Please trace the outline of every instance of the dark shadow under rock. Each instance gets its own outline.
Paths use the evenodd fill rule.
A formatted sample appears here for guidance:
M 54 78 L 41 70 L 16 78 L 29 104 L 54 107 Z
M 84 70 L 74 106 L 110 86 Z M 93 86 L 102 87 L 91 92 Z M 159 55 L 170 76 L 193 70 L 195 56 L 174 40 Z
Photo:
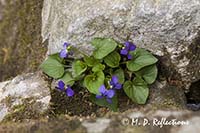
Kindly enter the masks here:
M 187 103 L 187 107 L 192 110 L 195 111 L 200 110 L 200 80 L 198 81 L 191 84 L 191 85 L 188 93 L 186 93 Z
M 191 84 L 193 85 L 191 85 L 188 93 L 186 93 L 187 101 L 188 103 L 192 103 L 196 104 L 200 103 L 200 80 L 198 81 Z

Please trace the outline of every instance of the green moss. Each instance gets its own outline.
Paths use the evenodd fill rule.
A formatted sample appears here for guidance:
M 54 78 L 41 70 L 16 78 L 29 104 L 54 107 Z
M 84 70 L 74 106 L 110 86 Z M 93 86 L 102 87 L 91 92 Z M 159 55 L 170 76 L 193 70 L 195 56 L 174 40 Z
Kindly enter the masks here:
M 175 98 L 169 97 L 165 97 L 165 99 L 161 102 L 160 103 L 156 103 L 152 104 L 152 108 L 153 110 L 164 109 L 171 109 L 180 110 L 184 108 L 182 104 L 183 103 L 181 103 L 177 101 L 173 99 Z
M 65 132 L 74 133 L 85 133 L 87 132 L 85 128 L 82 125 L 80 121 L 76 118 L 70 119 L 70 121 L 67 117 L 63 116 L 56 119 L 49 119 L 45 118 L 38 120 L 30 120 L 28 123 L 27 121 L 23 122 L 14 122 L 2 123 L 0 126 L 1 132 L 6 132 L 21 133 L 33 132 L 34 133 L 44 133 L 48 132 L 53 133 L 63 133 L 61 132 L 67 133 Z
M 5 97 L 2 101 L 2 103 L 5 103 L 7 107 L 10 107 L 12 102 L 12 97 L 10 96 Z
M 171 99 L 166 99 L 166 101 L 165 99 L 161 105 L 160 103 L 160 108 L 172 108 L 179 109 L 181 106 L 177 103 L 175 102 Z
M 24 104 L 20 104 L 22 105 L 16 105 L 13 107 L 14 113 L 19 112 L 24 112 L 24 111 L 26 107 Z
M 27 98 L 29 99 L 23 99 L 22 103 L 24 104 L 22 104 L 16 105 L 11 108 L 10 112 L 12 112 L 5 116 L 2 122 L 3 123 L 5 123 L 11 121 L 19 122 L 24 120 L 25 119 L 37 119 L 43 116 L 44 115 L 43 113 L 39 113 L 40 111 L 36 109 L 40 109 L 39 107 L 35 107 L 40 105 L 37 105 L 35 100 L 31 98 Z
M 173 109 L 178 110 L 185 109 L 186 101 L 185 95 L 183 90 L 175 86 L 167 85 L 165 87 L 161 88 L 155 88 L 151 89 L 151 97 L 150 103 L 153 110 L 164 109 Z
M 18 0 L 14 1 L 10 0 L 6 0 L 6 4 L 3 8 L 3 19 L 0 23 L 0 71 L 1 75 L 0 76 L 0 81 L 5 80 L 9 78 L 17 75 L 23 72 L 28 72 L 35 71 L 44 58 L 47 49 L 46 44 L 42 44 L 41 31 L 41 12 L 43 0 L 39 0 L 35 1 L 31 0 Z

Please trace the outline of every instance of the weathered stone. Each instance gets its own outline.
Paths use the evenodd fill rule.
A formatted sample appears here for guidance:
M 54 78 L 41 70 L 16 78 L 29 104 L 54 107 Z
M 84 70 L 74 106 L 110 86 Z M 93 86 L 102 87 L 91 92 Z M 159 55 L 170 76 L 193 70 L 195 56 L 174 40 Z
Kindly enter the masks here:
M 7 81 L 0 83 L 0 121 L 4 120 L 2 119 L 7 119 L 12 120 L 12 116 L 16 116 L 13 118 L 18 119 L 22 119 L 37 118 L 47 110 L 49 105 L 50 99 L 51 98 L 47 81 L 44 80 L 39 73 L 30 73 L 28 74 L 20 75 L 9 81 Z
M 42 44 L 41 29 L 41 15 L 43 0 L 39 0 L 35 1 L 31 0 L 0 0 L 0 81 L 4 81 L 10 79 L 8 78 L 14 77 L 24 72 L 32 72 L 36 70 L 41 62 L 44 60 L 46 53 L 47 47 L 46 49 L 46 44 Z
M 150 92 L 149 99 L 146 106 L 150 106 L 149 107 L 154 110 L 163 109 L 185 109 L 186 107 L 186 98 L 184 92 L 179 88 L 175 86 L 168 85 L 166 81 L 160 82 L 156 81 L 150 88 Z
M 171 130 L 171 132 L 176 133 L 182 133 L 195 132 L 199 132 L 200 130 L 199 124 L 198 124 L 200 121 L 200 117 L 196 116 L 198 117 L 194 117 L 188 120 L 188 121 L 191 123 L 189 124 L 193 126 L 184 125 L 185 126 L 175 128 Z
M 199 45 L 200 31 L 200 0 L 111 0 L 86 0 L 67 1 L 65 0 L 44 0 L 44 4 L 42 16 L 42 32 L 43 40 L 49 39 L 49 44 L 48 53 L 50 54 L 61 51 L 62 43 L 66 41 L 85 51 L 89 54 L 93 50 L 89 43 L 93 37 L 111 37 L 123 43 L 124 41 L 129 40 L 135 42 L 138 47 L 146 48 L 155 54 L 165 58 L 161 58 L 162 65 L 169 69 L 166 71 L 168 78 L 180 81 L 182 86 L 186 89 L 188 89 L 191 83 L 200 79 L 200 55 L 199 57 L 200 49 Z
M 73 132 L 84 133 L 88 132 L 97 133 L 130 133 L 134 132 L 141 133 L 151 133 L 155 132 L 160 133 L 160 132 L 175 133 L 189 133 L 187 132 L 195 133 L 199 133 L 200 112 L 191 112 L 186 110 L 178 111 L 168 111 L 164 110 L 150 111 L 134 110 L 130 110 L 123 113 L 119 113 L 111 114 L 108 116 L 101 118 L 94 119 L 90 118 L 80 118 L 74 117 L 64 116 L 54 119 L 45 119 L 33 121 L 26 121 L 22 123 L 6 123 L 0 125 L 0 132 L 18 132 L 22 133 L 27 132 Z M 147 120 L 149 123 L 148 125 L 146 122 Z
M 100 118 L 98 119 L 94 122 L 85 121 L 81 124 L 86 128 L 87 128 L 87 132 L 90 133 L 99 133 L 103 132 L 107 127 L 108 129 L 109 124 L 111 120 L 109 119 L 107 119 L 103 118 L 105 119 Z

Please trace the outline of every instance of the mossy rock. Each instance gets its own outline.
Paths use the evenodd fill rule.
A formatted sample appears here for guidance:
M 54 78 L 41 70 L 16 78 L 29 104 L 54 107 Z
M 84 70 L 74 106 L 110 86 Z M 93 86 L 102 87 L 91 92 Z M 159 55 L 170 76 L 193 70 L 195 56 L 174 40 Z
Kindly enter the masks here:
M 42 43 L 41 30 L 41 13 L 43 2 L 43 0 L 39 0 L 35 1 L 31 0 L 18 0 L 14 1 L 10 0 L 6 0 L 4 5 L 0 4 L 1 9 L 0 10 L 1 15 L 2 13 L 2 18 L 0 21 L 0 73 L 1 73 L 0 77 L 0 81 L 5 80 L 11 77 L 13 77 L 24 72 L 31 72 L 36 70 L 40 64 L 44 59 L 47 48 L 45 43 Z
M 21 120 L 28 119 L 37 119 L 43 116 L 43 115 L 38 109 L 40 106 L 34 99 L 30 98 L 26 99 L 23 99 L 23 104 L 19 104 L 12 107 L 10 111 L 11 112 L 13 112 L 8 114 L 7 114 L 3 120 L 2 122 L 4 123 L 7 122 L 12 121 L 16 122 L 20 122 Z

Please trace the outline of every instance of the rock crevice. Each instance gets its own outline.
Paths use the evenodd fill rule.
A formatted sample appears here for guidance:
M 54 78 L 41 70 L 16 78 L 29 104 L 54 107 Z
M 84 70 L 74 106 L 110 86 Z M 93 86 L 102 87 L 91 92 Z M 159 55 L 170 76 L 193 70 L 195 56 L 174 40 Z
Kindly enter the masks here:
M 90 54 L 93 49 L 89 43 L 92 38 L 97 37 L 111 37 L 122 43 L 127 40 L 135 42 L 138 47 L 142 47 L 148 49 L 154 54 L 163 57 L 168 56 L 171 63 L 170 66 L 179 76 L 174 79 L 183 83 L 183 87 L 186 91 L 191 83 L 200 79 L 199 48 L 200 43 L 194 43 L 199 36 L 200 26 L 200 0 L 164 0 L 160 1 L 150 0 L 115 0 L 111 1 L 107 0 L 100 1 L 96 0 L 88 0 L 86 1 L 82 0 L 76 1 L 54 0 L 44 0 L 44 4 L 42 14 L 42 34 L 43 40 L 48 39 L 49 44 L 48 49 L 49 54 L 59 52 L 62 47 L 62 43 L 66 41 Z M 164 49 L 166 49 L 168 53 L 166 56 Z M 165 62 L 165 59 L 160 61 Z

